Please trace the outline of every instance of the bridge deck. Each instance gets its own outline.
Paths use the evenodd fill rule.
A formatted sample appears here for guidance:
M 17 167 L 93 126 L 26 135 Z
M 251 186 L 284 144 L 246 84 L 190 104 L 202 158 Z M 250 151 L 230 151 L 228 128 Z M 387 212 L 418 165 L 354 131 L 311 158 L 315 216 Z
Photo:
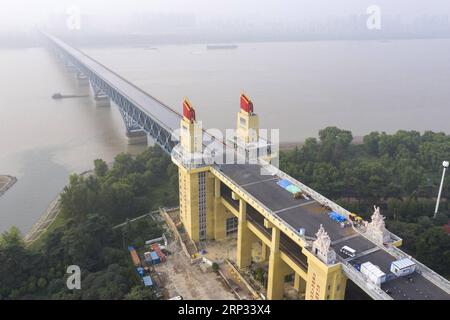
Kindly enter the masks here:
M 351 263 L 363 263 L 369 261 L 381 268 L 386 274 L 390 273 L 390 265 L 392 261 L 397 260 L 393 256 L 381 249 L 358 233 L 351 227 L 342 227 L 328 216 L 329 210 L 313 199 L 295 199 L 292 194 L 278 185 L 279 177 L 270 175 L 261 175 L 262 166 L 255 164 L 250 165 L 240 164 L 228 164 L 220 166 L 220 170 L 237 185 L 259 201 L 286 223 L 295 229 L 304 228 L 306 236 L 314 237 L 321 223 L 330 236 L 334 250 L 344 259 L 349 258 L 339 251 L 342 246 L 347 245 L 357 251 L 356 259 L 352 259 Z M 381 286 L 383 290 L 389 290 L 388 294 L 395 299 L 450 299 L 449 295 L 444 291 L 416 272 L 410 278 L 414 280 L 409 282 L 408 277 L 395 279 L 387 282 Z
M 153 97 L 140 89 L 105 66 L 82 52 L 70 46 L 64 42 L 48 34 L 47 36 L 70 55 L 76 59 L 89 69 L 94 72 L 106 82 L 113 87 L 151 117 L 157 120 L 162 126 L 167 128 L 172 131 L 178 129 L 181 115 Z

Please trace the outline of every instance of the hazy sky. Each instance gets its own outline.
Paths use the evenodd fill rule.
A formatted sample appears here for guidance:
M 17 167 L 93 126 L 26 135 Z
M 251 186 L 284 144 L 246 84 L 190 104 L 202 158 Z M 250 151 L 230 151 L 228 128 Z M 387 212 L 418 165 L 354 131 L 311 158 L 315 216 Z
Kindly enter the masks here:
M 79 7 L 82 13 L 89 14 L 103 14 L 114 18 L 126 13 L 144 12 L 163 13 L 184 13 L 195 14 L 198 20 L 215 18 L 226 19 L 254 19 L 271 21 L 276 20 L 294 21 L 298 19 L 312 19 L 317 20 L 331 15 L 364 14 L 367 7 L 373 4 L 380 6 L 384 14 L 400 14 L 406 17 L 434 13 L 450 14 L 450 0 L 129 0 L 125 1 L 103 0 L 0 0 L 0 25 L 7 26 L 18 26 L 38 23 L 46 18 L 48 14 L 57 13 L 65 13 L 68 7 L 75 5 Z

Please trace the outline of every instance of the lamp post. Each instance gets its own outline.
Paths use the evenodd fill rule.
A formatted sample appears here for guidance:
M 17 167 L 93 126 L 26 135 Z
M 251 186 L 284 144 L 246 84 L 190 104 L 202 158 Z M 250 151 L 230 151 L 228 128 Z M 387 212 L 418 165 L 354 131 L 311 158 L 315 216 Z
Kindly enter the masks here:
M 439 191 L 437 200 L 435 210 L 434 217 L 432 218 L 436 218 L 436 216 L 438 212 L 440 199 L 443 187 L 443 184 L 446 170 L 449 166 L 449 161 L 443 161 L 442 166 L 443 164 L 443 172 L 441 181 Z

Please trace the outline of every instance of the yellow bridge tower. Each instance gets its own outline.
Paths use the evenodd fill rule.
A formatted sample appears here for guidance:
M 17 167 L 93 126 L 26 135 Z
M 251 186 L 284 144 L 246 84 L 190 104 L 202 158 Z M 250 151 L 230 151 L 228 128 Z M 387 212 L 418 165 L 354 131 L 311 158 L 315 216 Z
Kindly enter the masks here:
M 323 228 L 319 229 L 317 237 L 312 247 L 290 230 L 268 209 L 260 204 L 237 183 L 231 179 L 223 172 L 221 164 L 205 161 L 204 133 L 200 124 L 196 119 L 194 109 L 186 99 L 183 104 L 183 117 L 180 123 L 180 143 L 172 150 L 172 159 L 179 169 L 180 218 L 187 232 L 194 242 L 225 239 L 229 233 L 237 232 L 237 251 L 236 264 L 241 270 L 249 267 L 252 262 L 252 244 L 256 242 L 260 243 L 262 260 L 268 265 L 267 299 L 283 299 L 285 278 L 289 274 L 293 279 L 293 287 L 306 299 L 344 299 L 346 278 L 339 265 L 334 260 L 329 238 Z M 241 97 L 241 107 L 238 113 L 236 136 L 232 139 L 236 153 L 245 154 L 259 142 L 259 118 L 254 112 L 251 100 L 244 93 Z M 294 259 L 281 242 L 288 242 L 300 259 Z M 263 179 L 277 179 L 270 176 Z M 245 176 L 248 171 L 243 171 Z

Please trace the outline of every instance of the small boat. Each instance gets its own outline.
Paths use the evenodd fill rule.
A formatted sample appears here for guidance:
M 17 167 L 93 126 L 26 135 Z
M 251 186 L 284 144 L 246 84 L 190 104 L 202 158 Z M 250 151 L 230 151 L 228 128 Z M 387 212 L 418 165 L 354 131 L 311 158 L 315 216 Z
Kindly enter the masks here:
M 63 97 L 64 96 L 60 93 L 56 93 L 52 95 L 52 99 L 62 99 Z
M 76 98 L 89 97 L 88 93 L 87 95 L 71 94 L 73 95 L 64 95 L 60 93 L 56 93 L 52 95 L 52 99 L 59 99 L 72 98 Z

